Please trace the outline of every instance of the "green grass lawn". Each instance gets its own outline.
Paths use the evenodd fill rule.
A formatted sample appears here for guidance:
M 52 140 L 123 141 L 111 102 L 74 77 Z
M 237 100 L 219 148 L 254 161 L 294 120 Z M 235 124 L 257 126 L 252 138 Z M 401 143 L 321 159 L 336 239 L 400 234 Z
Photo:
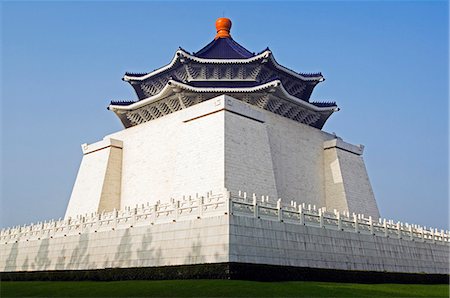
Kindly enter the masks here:
M 333 283 L 325 282 L 264 282 L 217 280 L 169 280 L 167 281 L 148 281 L 82 282 L 1 282 L 1 297 L 127 297 L 449 297 L 449 285 L 368 284 Z

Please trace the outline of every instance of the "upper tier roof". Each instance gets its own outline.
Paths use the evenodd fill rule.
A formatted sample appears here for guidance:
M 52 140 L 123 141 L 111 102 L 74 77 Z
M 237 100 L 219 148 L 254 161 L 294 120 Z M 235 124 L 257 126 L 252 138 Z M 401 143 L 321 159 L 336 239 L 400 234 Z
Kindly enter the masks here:
M 138 97 L 138 101 L 111 102 L 109 108 L 119 116 L 125 127 L 132 126 L 164 116 L 169 113 L 188 107 L 221 94 L 232 94 L 235 98 L 291 119 L 320 129 L 331 114 L 338 109 L 335 103 L 324 103 L 310 102 L 310 97 L 316 85 L 324 80 L 322 73 L 299 73 L 283 66 L 278 63 L 269 49 L 256 54 L 249 51 L 234 40 L 230 35 L 231 21 L 225 18 L 219 18 L 216 22 L 217 34 L 214 39 L 196 53 L 190 53 L 180 48 L 176 52 L 171 62 L 167 65 L 148 73 L 125 73 L 123 80 L 129 82 L 135 90 Z
M 249 51 L 235 41 L 230 37 L 228 38 L 219 38 L 215 39 L 203 48 L 194 54 L 195 57 L 210 59 L 247 59 L 256 55 Z

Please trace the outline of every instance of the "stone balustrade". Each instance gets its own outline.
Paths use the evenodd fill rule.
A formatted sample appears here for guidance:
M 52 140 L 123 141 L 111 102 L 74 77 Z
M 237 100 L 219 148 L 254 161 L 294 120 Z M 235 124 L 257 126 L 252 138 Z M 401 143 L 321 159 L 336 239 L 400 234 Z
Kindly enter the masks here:
M 331 212 L 313 205 L 297 204 L 293 202 L 289 205 L 282 205 L 281 198 L 274 202 L 265 196 L 258 197 L 254 194 L 248 197 L 245 192 L 233 193 L 226 191 L 216 193 L 210 192 L 205 196 L 184 197 L 178 200 L 172 199 L 167 203 L 158 202 L 154 205 L 149 204 L 126 208 L 110 212 L 87 214 L 64 220 L 60 219 L 28 225 L 7 228 L 0 231 L 0 243 L 18 242 L 68 236 L 81 233 L 130 228 L 134 227 L 202 218 L 230 214 L 234 216 L 243 216 L 290 223 L 328 229 L 415 241 L 435 243 L 446 245 L 450 245 L 450 232 L 446 231 L 383 219 L 375 220 L 362 214 L 352 214 L 335 211 Z
M 254 194 L 250 197 L 245 193 L 240 192 L 236 195 L 231 193 L 231 209 L 233 215 L 242 216 L 246 216 L 269 220 L 276 220 L 284 222 L 335 230 L 358 233 L 416 241 L 444 244 L 450 244 L 450 232 L 406 223 L 396 222 L 392 220 L 381 219 L 375 220 L 370 216 L 367 217 L 362 214 L 351 214 L 334 210 L 331 213 L 324 208 L 318 208 L 313 205 L 300 204 L 298 205 L 294 202 L 287 206 L 282 206 L 280 198 L 275 203 L 270 201 L 268 197 L 263 196 L 259 198 Z

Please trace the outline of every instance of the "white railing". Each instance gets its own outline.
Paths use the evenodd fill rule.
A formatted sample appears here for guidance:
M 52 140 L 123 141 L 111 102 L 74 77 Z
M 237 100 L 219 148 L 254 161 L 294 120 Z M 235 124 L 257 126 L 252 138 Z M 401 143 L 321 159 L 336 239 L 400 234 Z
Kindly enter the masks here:
M 50 238 L 61 237 L 89 232 L 95 232 L 166 223 L 227 214 L 229 209 L 228 200 L 225 196 L 228 192 L 222 192 L 215 194 L 208 192 L 206 196 L 184 197 L 179 200 L 171 199 L 169 203 L 161 203 L 160 201 L 152 205 L 148 204 L 136 205 L 134 208 L 126 207 L 122 210 L 115 210 L 111 212 L 96 213 L 81 215 L 74 218 L 54 220 L 27 225 L 3 229 L 0 232 L 0 244 L 12 242 L 35 240 Z
M 259 198 L 254 194 L 248 197 L 246 193 L 239 192 L 238 194 L 231 194 L 231 213 L 234 215 L 251 217 L 261 219 L 278 221 L 333 230 L 350 232 L 415 241 L 445 244 L 450 244 L 450 232 L 406 223 L 396 222 L 391 220 L 381 219 L 373 220 L 371 216 L 367 217 L 361 214 L 334 211 L 329 213 L 324 207 L 320 208 L 309 204 L 298 204 L 292 201 L 289 206 L 282 206 L 282 202 L 280 198 L 275 202 L 271 202 L 268 197 L 263 196 Z
M 366 217 L 362 214 L 351 214 L 344 212 L 330 211 L 308 204 L 301 204 L 291 201 L 290 205 L 283 205 L 280 198 L 275 203 L 265 196 L 259 198 L 255 195 L 249 196 L 245 193 L 241 192 L 233 194 L 227 191 L 216 193 L 208 192 L 206 196 L 184 197 L 179 200 L 171 199 L 169 203 L 143 204 L 133 208 L 127 207 L 122 210 L 115 210 L 111 212 L 95 213 L 77 216 L 76 218 L 53 220 L 34 224 L 2 229 L 0 233 L 0 244 L 66 236 L 90 232 L 104 231 L 172 222 L 230 214 L 236 216 L 243 216 L 290 223 L 333 230 L 357 233 L 416 241 L 445 244 L 450 244 L 450 235 L 449 231 L 433 229 L 384 219 L 373 220 L 370 216 Z

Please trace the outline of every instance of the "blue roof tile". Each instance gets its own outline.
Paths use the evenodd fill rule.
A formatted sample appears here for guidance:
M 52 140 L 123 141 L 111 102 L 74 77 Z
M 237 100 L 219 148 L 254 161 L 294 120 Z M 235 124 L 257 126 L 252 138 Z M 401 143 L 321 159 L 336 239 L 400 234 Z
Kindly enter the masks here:
M 214 40 L 207 45 L 193 55 L 200 58 L 213 59 L 246 59 L 255 56 L 255 54 L 249 51 L 242 46 L 236 42 L 231 38 L 219 38 Z

